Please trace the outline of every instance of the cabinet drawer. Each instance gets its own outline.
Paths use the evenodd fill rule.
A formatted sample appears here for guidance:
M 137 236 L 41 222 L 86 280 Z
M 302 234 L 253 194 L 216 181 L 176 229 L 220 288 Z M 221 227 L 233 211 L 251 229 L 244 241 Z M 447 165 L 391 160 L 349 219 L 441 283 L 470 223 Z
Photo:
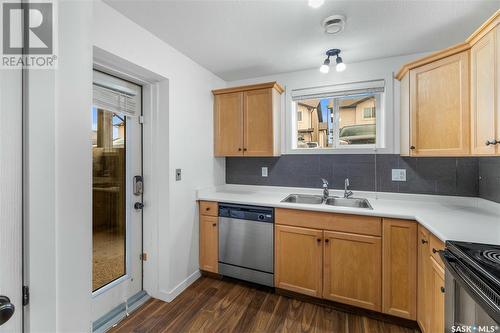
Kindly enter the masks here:
M 218 216 L 218 204 L 217 202 L 207 201 L 200 201 L 199 204 L 200 211 L 200 215 L 214 216 Z
M 377 217 L 353 215 L 311 211 L 307 211 L 288 209 L 275 209 L 275 223 L 278 224 L 334 231 L 346 232 L 350 233 L 361 234 L 376 236 L 381 236 L 382 232 L 381 222 L 381 218 Z
M 438 252 L 439 251 L 444 250 L 445 246 L 443 242 L 433 235 L 431 233 L 430 238 L 430 249 L 431 255 L 438 264 L 442 267 L 444 267 L 444 264 Z

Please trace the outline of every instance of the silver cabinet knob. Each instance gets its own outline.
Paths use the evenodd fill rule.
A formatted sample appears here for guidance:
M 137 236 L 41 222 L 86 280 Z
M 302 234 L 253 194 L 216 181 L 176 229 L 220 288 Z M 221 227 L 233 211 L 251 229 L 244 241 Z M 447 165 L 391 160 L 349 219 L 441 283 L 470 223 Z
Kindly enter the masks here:
M 494 139 L 492 140 L 487 140 L 485 144 L 487 145 L 485 146 L 493 145 L 495 145 L 500 142 Z

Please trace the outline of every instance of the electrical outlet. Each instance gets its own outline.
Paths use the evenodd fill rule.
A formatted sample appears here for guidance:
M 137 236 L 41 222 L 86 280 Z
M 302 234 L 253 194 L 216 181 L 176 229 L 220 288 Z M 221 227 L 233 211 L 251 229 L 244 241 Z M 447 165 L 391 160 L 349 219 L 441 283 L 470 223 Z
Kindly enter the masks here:
M 392 181 L 401 181 L 405 182 L 406 180 L 406 169 L 392 169 Z
M 262 177 L 268 177 L 268 167 L 262 167 L 261 170 Z
M 175 172 L 175 177 L 176 181 L 180 181 L 182 177 L 181 173 L 181 169 L 176 169 Z

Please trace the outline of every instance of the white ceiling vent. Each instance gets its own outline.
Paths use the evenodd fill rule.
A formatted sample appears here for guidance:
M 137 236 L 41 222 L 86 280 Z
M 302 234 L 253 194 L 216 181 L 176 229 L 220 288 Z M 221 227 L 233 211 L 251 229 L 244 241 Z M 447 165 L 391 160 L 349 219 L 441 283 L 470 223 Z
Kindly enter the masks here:
M 323 20 L 322 25 L 324 27 L 325 33 L 330 34 L 337 34 L 343 31 L 344 29 L 346 18 L 344 15 L 333 15 L 328 17 Z

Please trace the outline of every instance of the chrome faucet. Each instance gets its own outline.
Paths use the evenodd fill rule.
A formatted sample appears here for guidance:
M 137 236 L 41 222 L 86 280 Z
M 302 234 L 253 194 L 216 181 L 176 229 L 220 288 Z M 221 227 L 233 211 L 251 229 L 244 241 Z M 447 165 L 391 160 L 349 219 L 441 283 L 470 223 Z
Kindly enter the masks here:
M 353 192 L 349 190 L 349 180 L 347 177 L 345 180 L 345 185 L 344 198 L 348 198 L 352 196 L 353 194 Z
M 326 200 L 329 196 L 329 192 L 328 187 L 329 184 L 327 180 L 323 178 L 321 178 L 321 179 L 323 183 L 322 188 L 323 186 L 323 200 L 326 201 Z

